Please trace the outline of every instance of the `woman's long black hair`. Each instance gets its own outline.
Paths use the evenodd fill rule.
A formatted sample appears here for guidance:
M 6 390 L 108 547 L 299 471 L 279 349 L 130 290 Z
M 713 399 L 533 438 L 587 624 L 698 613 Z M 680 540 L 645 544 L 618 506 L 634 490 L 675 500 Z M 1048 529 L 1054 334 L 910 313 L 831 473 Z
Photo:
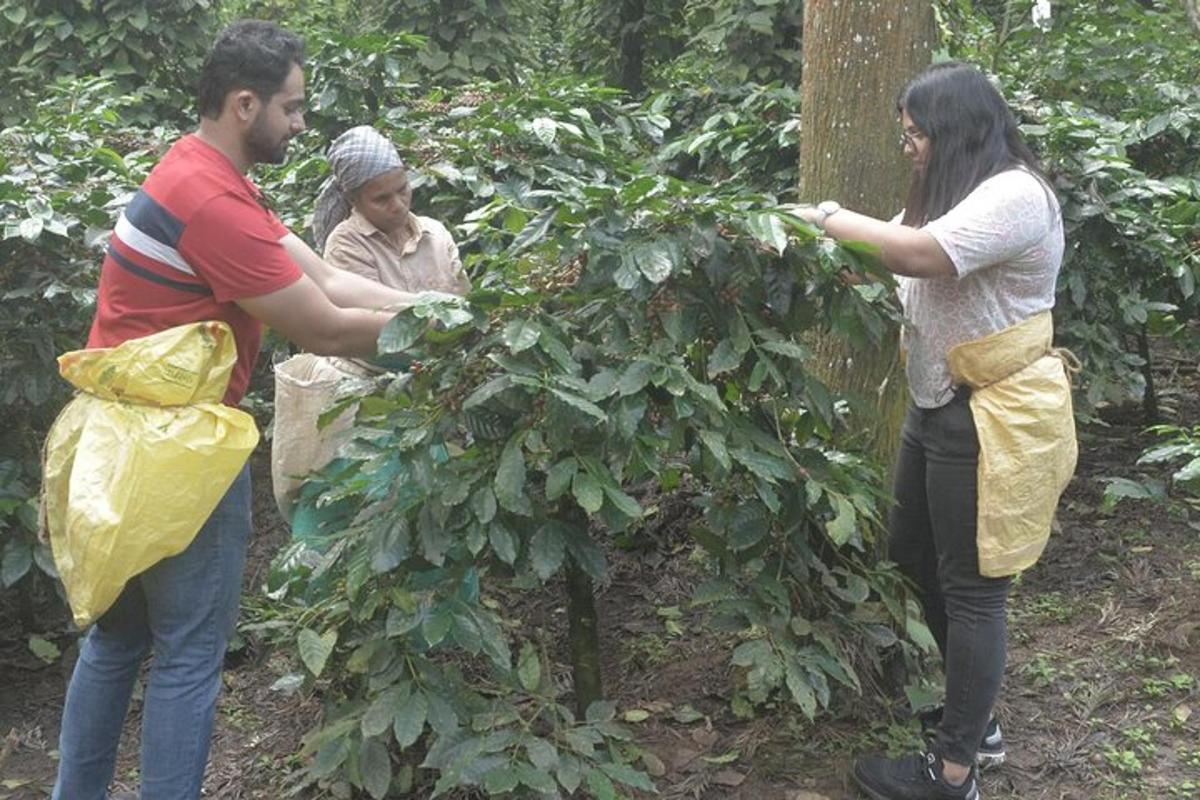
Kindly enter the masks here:
M 1013 114 L 1000 94 L 979 70 L 963 63 L 950 61 L 934 65 L 912 80 L 901 92 L 897 102 L 898 111 L 907 113 L 915 125 L 929 140 L 929 156 L 923 169 L 915 169 L 902 224 L 918 227 L 943 215 L 961 201 L 984 180 L 1002 171 L 1019 166 L 1027 167 L 1050 190 L 1036 157 L 1023 140 Z

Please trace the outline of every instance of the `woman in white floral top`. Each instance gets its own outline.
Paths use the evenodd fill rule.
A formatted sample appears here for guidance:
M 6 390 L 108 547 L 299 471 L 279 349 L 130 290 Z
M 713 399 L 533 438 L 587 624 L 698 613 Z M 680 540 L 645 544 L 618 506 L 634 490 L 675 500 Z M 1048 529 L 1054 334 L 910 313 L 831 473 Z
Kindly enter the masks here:
M 854 775 L 861 788 L 874 800 L 978 800 L 977 766 L 1004 761 L 1004 746 L 993 710 L 1004 672 L 1006 653 L 1005 609 L 1011 578 L 982 576 L 976 547 L 979 443 L 967 389 L 953 384 L 947 359 L 951 348 L 1010 328 L 1052 308 L 1063 251 L 1063 234 L 1060 207 L 1003 98 L 976 68 L 950 61 L 928 69 L 906 87 L 898 100 L 904 152 L 915 164 L 906 209 L 890 222 L 846 210 L 830 200 L 800 213 L 835 239 L 867 241 L 879 246 L 883 264 L 897 275 L 905 317 L 906 368 L 912 401 L 904 426 L 895 482 L 896 506 L 891 517 L 889 554 L 920 590 L 924 614 L 945 661 L 946 704 L 923 717 L 933 736 L 928 752 L 896 759 L 864 758 L 855 762 Z

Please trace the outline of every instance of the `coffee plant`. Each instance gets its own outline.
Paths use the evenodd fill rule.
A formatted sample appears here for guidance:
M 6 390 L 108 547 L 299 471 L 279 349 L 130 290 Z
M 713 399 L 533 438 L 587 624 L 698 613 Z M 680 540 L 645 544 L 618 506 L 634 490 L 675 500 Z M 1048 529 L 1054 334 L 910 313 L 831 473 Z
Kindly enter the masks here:
M 0 115 L 6 124 L 18 123 L 33 105 L 42 99 L 47 80 L 73 76 L 100 76 L 114 81 L 124 91 L 140 90 L 139 103 L 126 109 L 128 123 L 135 119 L 148 127 L 166 119 L 180 124 L 189 117 L 191 89 L 216 26 L 215 3 L 208 0 L 4 0 L 0 2 L 0 72 L 6 88 L 0 107 Z
M 786 697 L 810 717 L 829 704 L 835 684 L 854 691 L 880 648 L 923 630 L 896 574 L 867 557 L 882 509 L 878 475 L 867 462 L 831 444 L 841 416 L 836 398 L 806 371 L 800 332 L 822 328 L 868 348 L 894 330 L 895 312 L 885 287 L 849 288 L 838 279 L 839 270 L 869 268 L 870 259 L 822 239 L 768 196 L 692 183 L 656 173 L 647 157 L 670 121 L 653 110 L 618 105 L 607 91 L 565 82 L 511 96 L 480 86 L 477 106 L 460 106 L 452 130 L 433 131 L 441 115 L 409 111 L 395 137 L 427 147 L 422 193 L 430 204 L 446 204 L 450 194 L 473 203 L 460 227 L 476 256 L 477 288 L 464 303 L 431 302 L 399 315 L 380 336 L 380 353 L 404 355 L 409 369 L 345 400 L 358 406 L 355 439 L 305 490 L 293 523 L 298 542 L 280 557 L 269 585 L 273 597 L 300 603 L 297 647 L 312 679 L 320 679 L 327 703 L 327 720 L 310 738 L 310 782 L 358 785 L 376 797 L 412 786 L 418 766 L 435 771 L 434 794 L 469 784 L 491 793 L 573 791 L 583 784 L 598 798 L 649 785 L 632 766 L 638 751 L 602 700 L 573 709 L 551 676 L 546 651 L 496 598 L 554 583 L 565 570 L 602 582 L 614 536 L 655 533 L 659 496 L 681 495 L 691 509 L 688 530 L 712 573 L 695 595 L 733 644 L 731 659 L 742 675 L 735 704 L 745 709 Z
M 736 82 L 752 81 L 762 84 L 779 82 L 798 87 L 800 82 L 802 57 L 803 5 L 802 0 L 720 0 L 716 2 L 690 3 L 688 11 L 690 27 L 695 31 L 686 61 L 704 53 L 706 64 L 717 63 L 725 80 Z

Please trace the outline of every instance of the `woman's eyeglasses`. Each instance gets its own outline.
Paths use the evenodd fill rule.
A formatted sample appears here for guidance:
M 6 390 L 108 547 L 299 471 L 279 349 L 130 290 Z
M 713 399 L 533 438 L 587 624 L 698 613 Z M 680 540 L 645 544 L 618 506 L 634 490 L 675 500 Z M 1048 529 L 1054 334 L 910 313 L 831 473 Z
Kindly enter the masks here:
M 905 129 L 900 132 L 899 138 L 899 142 L 903 150 L 911 147 L 915 150 L 918 142 L 926 138 L 924 133 L 914 128 L 915 129 Z

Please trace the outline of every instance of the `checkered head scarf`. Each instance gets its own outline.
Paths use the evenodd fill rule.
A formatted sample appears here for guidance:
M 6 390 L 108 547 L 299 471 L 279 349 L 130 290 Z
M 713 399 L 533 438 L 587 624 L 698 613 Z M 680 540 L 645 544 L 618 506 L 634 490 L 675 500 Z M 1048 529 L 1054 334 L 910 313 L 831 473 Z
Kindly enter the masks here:
M 323 186 L 315 206 L 313 228 L 318 252 L 322 252 L 327 238 L 337 224 L 350 216 L 352 205 L 349 199 L 353 192 L 374 178 L 405 166 L 392 142 L 372 127 L 365 125 L 352 128 L 335 139 L 327 152 L 332 175 Z

